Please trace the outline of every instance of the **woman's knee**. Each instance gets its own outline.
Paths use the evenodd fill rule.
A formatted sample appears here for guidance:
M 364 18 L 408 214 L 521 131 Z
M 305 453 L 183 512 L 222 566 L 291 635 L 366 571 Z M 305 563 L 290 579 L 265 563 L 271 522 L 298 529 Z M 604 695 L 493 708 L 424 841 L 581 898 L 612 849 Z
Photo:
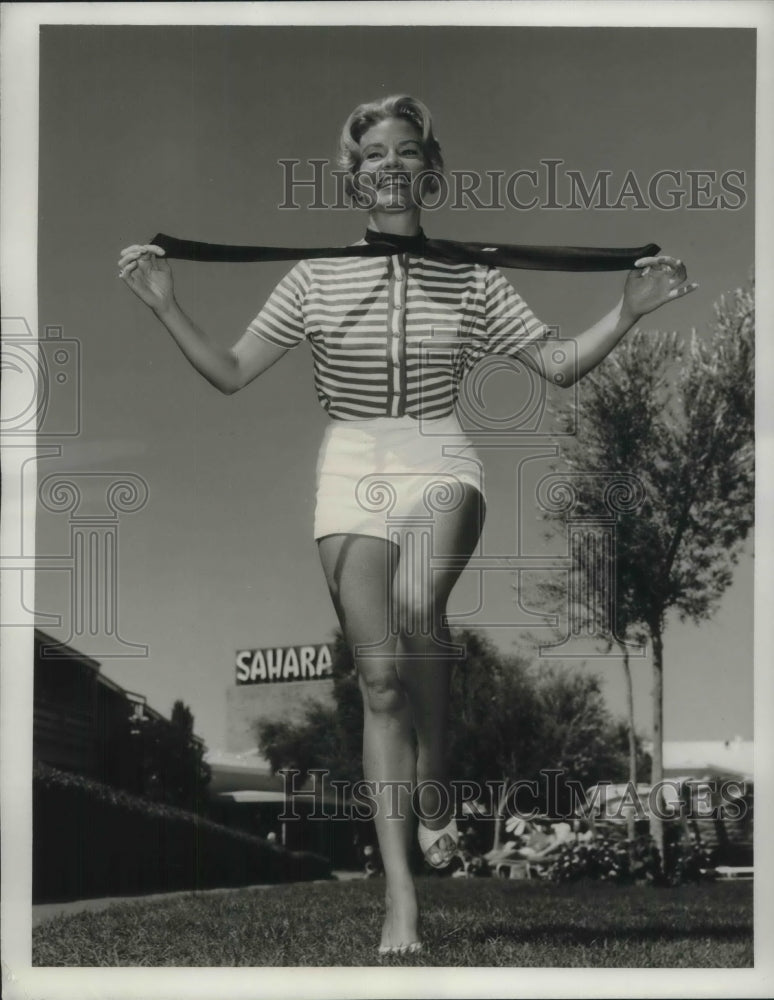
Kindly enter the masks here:
M 404 710 L 407 704 L 406 694 L 394 669 L 389 671 L 369 672 L 360 671 L 360 685 L 366 709 L 374 714 L 389 715 L 396 714 Z

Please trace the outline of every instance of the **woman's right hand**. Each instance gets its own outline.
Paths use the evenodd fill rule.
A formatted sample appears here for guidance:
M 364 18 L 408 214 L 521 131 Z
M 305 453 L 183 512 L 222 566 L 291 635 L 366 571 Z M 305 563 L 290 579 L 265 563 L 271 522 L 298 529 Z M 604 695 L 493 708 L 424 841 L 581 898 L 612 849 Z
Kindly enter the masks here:
M 171 268 L 164 256 L 164 250 L 156 245 L 132 245 L 122 250 L 118 265 L 120 278 L 144 303 L 157 312 L 162 312 L 174 302 L 173 280 Z

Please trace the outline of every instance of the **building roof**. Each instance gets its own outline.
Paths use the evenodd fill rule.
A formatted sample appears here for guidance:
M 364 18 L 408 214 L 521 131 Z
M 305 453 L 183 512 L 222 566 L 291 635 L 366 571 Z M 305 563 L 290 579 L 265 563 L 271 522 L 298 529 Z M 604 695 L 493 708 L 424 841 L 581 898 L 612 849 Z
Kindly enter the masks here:
M 85 666 L 94 672 L 96 683 L 124 698 L 139 708 L 143 717 L 159 722 L 171 722 L 168 718 L 149 705 L 145 695 L 127 690 L 116 682 L 102 674 L 100 662 L 49 635 L 41 629 L 35 628 L 34 632 L 36 647 L 36 655 L 46 662 L 63 661 Z M 38 652 L 40 647 L 50 646 L 56 649 L 56 653 L 48 656 Z M 192 732 L 191 737 L 196 743 L 203 745 L 203 739 Z
M 60 659 L 73 660 L 91 668 L 98 673 L 100 669 L 100 663 L 93 658 L 54 638 L 38 628 L 34 628 L 34 635 L 35 641 L 40 646 L 53 648 L 51 653 L 41 653 L 42 658 L 48 660 Z

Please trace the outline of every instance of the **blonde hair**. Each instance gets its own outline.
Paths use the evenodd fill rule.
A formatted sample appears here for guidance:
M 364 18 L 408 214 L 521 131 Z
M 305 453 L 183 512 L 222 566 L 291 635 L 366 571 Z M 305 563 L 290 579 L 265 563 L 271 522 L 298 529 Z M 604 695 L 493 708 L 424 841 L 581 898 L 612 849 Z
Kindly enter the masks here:
M 438 176 L 443 174 L 444 165 L 440 145 L 434 134 L 430 111 L 423 102 L 409 95 L 392 95 L 378 100 L 361 104 L 348 116 L 340 135 L 338 151 L 338 163 L 348 174 L 345 183 L 346 194 L 353 195 L 352 176 L 360 169 L 361 159 L 359 143 L 364 133 L 374 125 L 384 120 L 394 118 L 407 120 L 418 129 L 422 137 L 421 142 L 427 170 L 426 185 L 429 192 L 436 192 L 439 187 Z

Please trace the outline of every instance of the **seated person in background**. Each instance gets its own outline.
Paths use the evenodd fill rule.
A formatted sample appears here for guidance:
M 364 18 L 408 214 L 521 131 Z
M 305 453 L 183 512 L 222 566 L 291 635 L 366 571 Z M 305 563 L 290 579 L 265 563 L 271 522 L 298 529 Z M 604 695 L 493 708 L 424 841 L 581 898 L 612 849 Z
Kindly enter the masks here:
M 516 856 L 525 858 L 531 861 L 539 860 L 549 855 L 558 849 L 564 841 L 557 836 L 549 822 L 536 821 L 532 826 L 524 842 L 516 852 Z

